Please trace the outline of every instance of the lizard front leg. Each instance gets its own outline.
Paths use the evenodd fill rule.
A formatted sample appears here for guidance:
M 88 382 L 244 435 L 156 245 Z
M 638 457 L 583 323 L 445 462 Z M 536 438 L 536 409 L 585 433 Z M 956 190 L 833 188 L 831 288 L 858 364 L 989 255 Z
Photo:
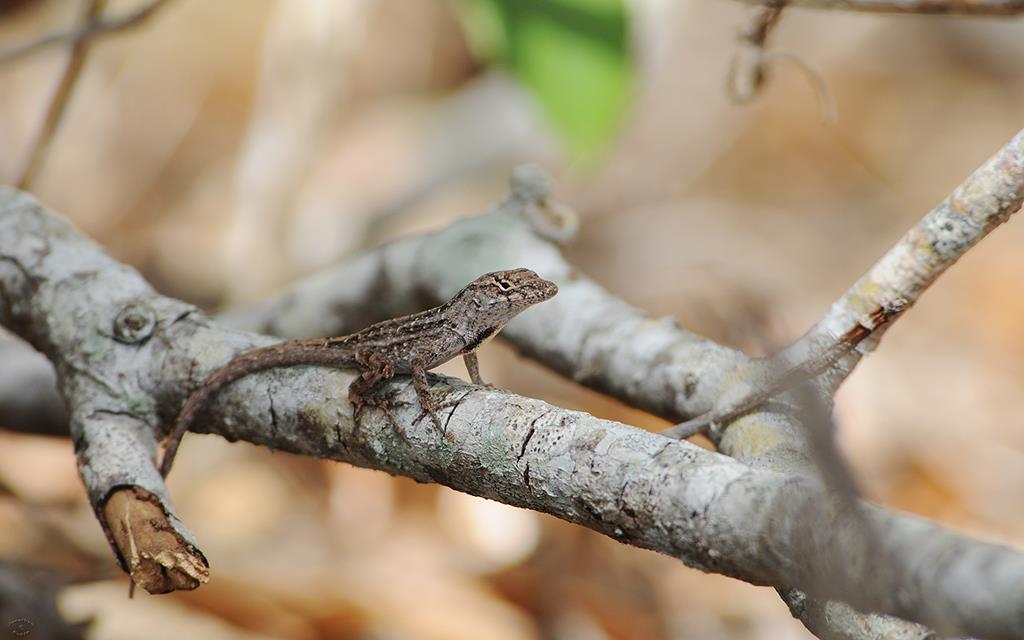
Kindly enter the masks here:
M 483 386 L 487 386 L 479 372 L 478 356 L 474 350 L 463 354 L 463 360 L 472 382 L 477 385 Z
M 443 428 L 436 412 L 437 408 L 430 395 L 429 390 L 429 383 L 427 377 L 427 370 L 422 360 L 417 359 L 412 362 L 410 374 L 421 406 L 422 412 L 417 421 L 425 415 L 429 415 L 439 432 L 443 432 Z

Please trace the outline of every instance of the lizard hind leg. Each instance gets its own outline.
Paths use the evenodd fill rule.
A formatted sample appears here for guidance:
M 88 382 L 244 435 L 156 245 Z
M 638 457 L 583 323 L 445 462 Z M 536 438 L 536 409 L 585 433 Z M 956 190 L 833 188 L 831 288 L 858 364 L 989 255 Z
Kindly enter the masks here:
M 390 409 L 395 403 L 393 397 L 396 393 L 391 390 L 384 391 L 381 386 L 395 374 L 392 364 L 378 353 L 368 351 L 357 354 L 357 361 L 361 369 L 360 375 L 350 384 L 348 392 L 349 399 L 354 407 L 353 417 L 354 425 L 358 430 L 363 411 L 368 407 L 376 408 L 382 411 L 396 430 L 404 437 Z

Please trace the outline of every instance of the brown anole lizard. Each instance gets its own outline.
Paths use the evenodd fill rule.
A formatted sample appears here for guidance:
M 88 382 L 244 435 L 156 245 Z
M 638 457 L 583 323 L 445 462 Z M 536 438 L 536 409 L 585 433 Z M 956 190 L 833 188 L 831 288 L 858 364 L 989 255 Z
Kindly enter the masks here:
M 382 405 L 369 397 L 375 387 L 397 374 L 410 374 L 422 409 L 440 429 L 425 372 L 461 354 L 473 383 L 483 385 L 475 350 L 497 333 L 515 316 L 532 305 L 548 300 L 558 292 L 557 286 L 526 268 L 485 274 L 473 281 L 443 305 L 414 314 L 384 321 L 347 336 L 287 341 L 241 353 L 212 373 L 191 394 L 182 408 L 168 437 L 160 471 L 165 478 L 171 467 L 181 439 L 194 423 L 206 405 L 222 388 L 247 375 L 270 368 L 309 365 L 356 369 L 361 373 L 349 386 L 349 398 L 358 411 L 368 405 Z

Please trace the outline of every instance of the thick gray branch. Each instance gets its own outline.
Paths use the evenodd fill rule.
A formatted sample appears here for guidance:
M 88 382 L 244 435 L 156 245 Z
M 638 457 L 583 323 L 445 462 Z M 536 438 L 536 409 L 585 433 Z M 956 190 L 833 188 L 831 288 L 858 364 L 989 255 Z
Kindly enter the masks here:
M 521 179 L 513 184 L 513 196 L 501 208 L 428 236 L 396 243 L 301 283 L 250 315 L 234 314 L 233 319 L 258 330 L 297 336 L 346 331 L 333 320 L 351 316 L 350 309 L 372 310 L 381 290 L 413 298 L 418 290 L 431 292 L 431 300 L 441 299 L 459 285 L 461 268 L 494 268 L 508 255 L 558 280 L 563 292 L 559 299 L 512 326 L 506 334 L 520 349 L 581 382 L 672 419 L 703 406 L 709 386 L 722 385 L 709 395 L 723 408 L 768 384 L 756 374 L 774 370 L 681 331 L 670 322 L 648 319 L 570 268 L 550 245 L 530 233 L 522 213 L 532 200 L 548 200 L 546 185 Z M 1018 206 L 1020 135 L 956 190 L 949 200 L 927 216 L 917 228 L 933 230 L 949 216 L 941 215 L 957 203 L 982 221 L 972 239 L 945 253 L 946 262 L 927 270 L 907 266 L 915 257 L 904 238 L 888 255 L 905 257 L 887 272 L 908 277 L 901 281 L 892 279 L 871 298 L 850 306 L 850 293 L 832 309 L 845 311 L 832 336 L 815 335 L 810 341 L 779 356 L 797 363 L 813 361 L 815 354 L 828 353 L 837 340 L 862 326 L 871 331 L 864 349 L 876 344 L 887 323 L 865 323 L 865 318 L 895 302 L 913 301 L 951 262 Z M 790 473 L 817 474 L 806 432 L 788 408 L 775 406 L 734 422 L 719 443 L 723 451 L 749 464 Z M 863 638 L 886 626 L 894 633 L 926 636 L 928 631 L 894 619 L 859 617 L 845 605 L 805 598 L 800 617 L 821 636 Z M 930 234 L 941 247 L 950 234 L 942 227 Z M 829 374 L 825 379 L 831 391 L 843 376 Z M 395 304 L 381 315 L 406 310 Z M 851 366 L 856 356 L 841 361 Z M 859 637 L 850 629 L 865 629 Z
M 18 432 L 59 436 L 68 436 L 68 416 L 62 400 L 56 388 L 57 379 L 53 367 L 48 360 L 35 351 L 24 342 L 0 333 L 0 361 L 3 365 L 0 369 L 0 427 Z
M 838 598 L 864 609 L 886 612 L 985 637 L 1012 637 L 1024 622 L 1024 555 L 1012 550 L 969 540 L 922 520 L 871 508 L 868 513 L 891 555 L 900 557 L 908 572 L 881 565 L 867 553 L 849 515 L 834 508 L 820 484 L 806 477 L 756 469 L 696 446 L 498 390 L 477 388 L 445 378 L 433 388 L 436 397 L 456 404 L 443 417 L 445 432 L 438 432 L 428 420 L 413 423 L 419 411 L 409 382 L 392 384 L 404 406 L 395 412 L 397 427 L 376 413 L 355 428 L 342 393 L 352 376 L 319 368 L 249 379 L 234 398 L 218 402 L 204 430 L 300 454 L 337 460 L 430 482 L 438 482 L 461 491 L 544 512 L 587 527 L 626 543 L 677 557 L 690 566 L 731 576 L 756 584 L 798 586 L 824 598 Z M 273 391 L 273 419 L 269 401 L 258 398 Z
M 190 535 L 175 515 L 165 487 L 152 462 L 156 444 L 155 431 L 160 422 L 153 390 L 158 388 L 161 374 L 166 345 L 152 338 L 167 326 L 193 313 L 192 307 L 156 294 L 134 270 L 115 262 L 92 242 L 81 237 L 67 222 L 42 208 L 30 196 L 0 187 L 0 321 L 47 356 L 56 369 L 60 392 L 66 402 L 80 471 L 92 505 L 122 564 L 128 562 L 129 551 L 114 540 L 120 533 L 102 513 L 109 495 L 120 487 L 131 486 L 145 492 L 147 501 L 159 503 L 167 529 L 180 544 L 181 554 L 166 567 L 171 574 L 180 569 L 190 574 L 205 564 Z
M 452 401 L 442 434 L 427 420 L 415 422 L 419 407 L 407 379 L 392 383 L 398 393 L 397 426 L 373 411 L 356 428 L 344 393 L 352 374 L 322 368 L 304 368 L 253 375 L 223 392 L 214 403 L 203 430 L 301 454 L 344 461 L 411 477 L 551 514 L 631 544 L 669 554 L 694 567 L 785 589 L 800 588 L 820 598 L 838 598 L 860 608 L 923 621 L 944 630 L 994 638 L 1013 638 L 1024 625 L 1024 554 L 959 536 L 929 522 L 872 508 L 867 513 L 889 556 L 899 558 L 908 571 L 882 565 L 869 555 L 848 514 L 833 506 L 818 482 L 806 476 L 755 468 L 695 446 L 497 390 L 476 388 L 447 379 L 435 380 L 436 399 Z M 198 582 L 204 578 L 201 555 L 174 517 L 153 464 L 153 449 L 162 421 L 174 414 L 186 389 L 239 350 L 266 343 L 267 339 L 220 329 L 180 303 L 155 295 L 134 271 L 118 264 L 26 196 L 3 189 L 0 200 L 0 318 L 56 361 L 62 391 L 69 403 L 83 478 L 98 513 L 111 490 L 129 485 L 154 496 L 181 540 L 174 553 L 187 553 L 184 559 L 158 548 L 126 558 L 131 564 L 150 559 Z M 521 316 L 527 328 L 542 315 L 543 305 Z

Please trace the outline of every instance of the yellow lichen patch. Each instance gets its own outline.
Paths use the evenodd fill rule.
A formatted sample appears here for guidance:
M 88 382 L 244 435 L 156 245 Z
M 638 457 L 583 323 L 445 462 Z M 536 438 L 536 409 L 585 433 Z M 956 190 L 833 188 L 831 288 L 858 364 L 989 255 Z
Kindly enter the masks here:
M 740 418 L 729 427 L 727 436 L 729 453 L 732 457 L 742 460 L 761 456 L 770 452 L 786 442 L 785 434 L 780 431 L 777 426 L 760 418 L 763 414 L 752 414 L 752 415 Z
M 869 275 L 861 278 L 844 296 L 847 308 L 859 316 L 868 313 L 877 307 L 877 302 L 884 293 L 883 288 L 879 285 L 878 281 Z

